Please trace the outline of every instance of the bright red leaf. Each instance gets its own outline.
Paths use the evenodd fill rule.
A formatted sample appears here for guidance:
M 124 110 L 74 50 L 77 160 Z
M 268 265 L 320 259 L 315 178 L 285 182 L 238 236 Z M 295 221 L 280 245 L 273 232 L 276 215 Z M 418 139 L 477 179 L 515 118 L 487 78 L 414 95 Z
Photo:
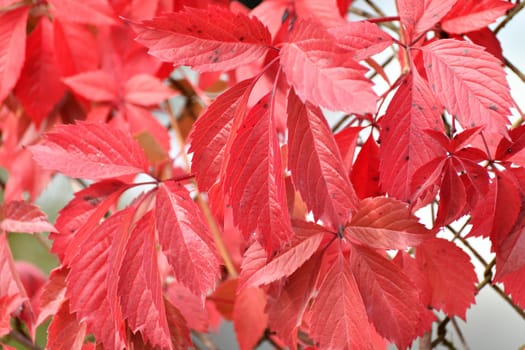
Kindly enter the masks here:
M 114 25 L 118 23 L 118 20 L 115 15 L 111 6 L 107 0 L 85 0 L 81 1 L 69 0 L 48 0 L 51 14 L 62 21 L 74 22 L 75 23 L 89 24 L 97 26 Z
M 265 313 L 266 299 L 266 295 L 262 289 L 250 287 L 242 290 L 236 297 L 233 309 L 233 317 L 234 327 L 239 344 L 240 350 L 250 350 L 255 348 L 264 332 L 267 326 L 268 318 L 267 314 Z
M 450 315 L 456 315 L 462 318 L 465 318 L 467 308 L 473 303 L 477 292 L 476 287 L 477 278 L 472 264 L 467 254 L 453 243 L 443 239 L 434 238 L 425 242 L 416 248 L 416 262 L 426 278 L 430 291 L 431 298 L 430 299 L 431 306 Z M 449 292 L 454 289 L 454 293 Z
M 26 24 L 29 11 L 29 7 L 21 7 L 11 11 L 1 12 L 0 17 L 0 102 L 3 102 L 4 100 L 14 87 L 20 75 L 25 59 Z
M 350 178 L 355 189 L 357 196 L 361 199 L 368 197 L 379 196 L 383 194 L 380 188 L 379 183 L 380 176 L 379 171 L 379 148 L 372 136 L 370 136 L 362 147 L 351 170 Z
M 65 87 L 61 81 L 54 51 L 53 25 L 47 17 L 42 17 L 38 22 L 36 27 L 28 37 L 26 45 L 26 54 L 25 63 L 14 92 L 23 104 L 25 111 L 37 126 L 44 120 L 63 96 L 65 91 Z
M 84 339 L 86 335 L 86 324 L 84 323 L 80 324 L 77 319 L 75 314 L 70 313 L 69 306 L 69 302 L 66 300 L 61 306 L 59 310 L 53 315 L 53 320 L 48 329 L 48 338 L 47 349 L 52 350 L 81 350 L 84 343 Z
M 161 60 L 179 65 L 189 65 L 202 72 L 207 71 L 216 71 L 233 69 L 263 57 L 267 51 L 271 40 L 269 31 L 255 18 L 251 18 L 243 14 L 235 14 L 226 9 L 219 7 L 211 7 L 204 9 L 185 7 L 181 11 L 161 16 L 151 20 L 144 21 L 140 24 L 133 24 L 138 34 L 137 41 L 150 49 L 149 53 Z
M 407 40 L 409 43 L 423 33 L 430 29 L 439 22 L 440 19 L 444 17 L 457 0 L 398 0 L 396 1 L 401 21 L 404 26 L 408 37 Z
M 112 75 L 106 71 L 102 70 L 96 70 L 92 71 L 84 72 L 64 79 L 64 83 L 76 93 L 92 101 L 98 102 L 113 101 L 118 97 L 119 91 Z

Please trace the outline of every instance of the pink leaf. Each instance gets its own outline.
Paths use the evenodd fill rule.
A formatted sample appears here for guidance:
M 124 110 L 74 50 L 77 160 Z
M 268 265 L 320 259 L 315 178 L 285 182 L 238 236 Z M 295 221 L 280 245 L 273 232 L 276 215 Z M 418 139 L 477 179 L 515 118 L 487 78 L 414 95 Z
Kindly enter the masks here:
M 64 83 L 76 93 L 89 100 L 96 102 L 103 102 L 116 101 L 119 94 L 118 90 L 119 88 L 114 76 L 103 70 L 95 70 L 93 71 L 83 72 L 73 76 L 63 79 Z
M 426 313 L 431 313 L 421 302 L 419 294 L 415 286 L 402 271 L 385 257 L 381 256 L 372 250 L 364 247 L 354 246 L 351 253 L 351 265 L 369 318 L 379 333 L 389 340 L 397 344 L 400 350 L 407 348 L 415 337 L 422 334 L 421 321 Z
M 404 25 L 408 36 L 408 42 L 417 38 L 421 34 L 432 28 L 436 24 L 443 18 L 452 7 L 457 0 L 397 0 L 398 11 L 403 25 Z
M 49 231 L 56 231 L 53 225 L 48 222 L 47 215 L 40 210 L 36 205 L 28 203 L 24 201 L 10 201 L 4 205 L 4 218 L 0 224 L 0 228 L 5 231 L 14 232 L 24 232 L 29 233 Z
M 347 22 L 341 25 L 327 29 L 328 31 L 333 37 L 337 38 L 337 45 L 343 48 L 354 52 L 354 59 L 357 61 L 367 58 L 382 51 L 393 43 L 391 36 L 374 24 L 367 21 L 361 21 L 357 22 Z
M 341 225 L 345 225 L 351 216 L 351 211 L 357 207 L 357 197 L 351 184 L 340 156 L 339 151 L 329 127 L 320 109 L 309 103 L 303 104 L 291 89 L 288 105 L 288 119 L 289 139 L 288 162 L 295 185 L 301 194 L 308 207 L 313 213 L 316 219 L 321 218 L 337 230 Z
M 264 56 L 271 42 L 270 34 L 260 21 L 255 18 L 251 18 L 241 13 L 235 14 L 224 8 L 211 6 L 205 9 L 185 7 L 179 12 L 168 14 L 134 25 L 134 29 L 138 32 L 137 41 L 150 49 L 149 53 L 165 62 L 172 62 L 176 65 L 190 65 L 200 72 L 228 70 L 250 63 Z
M 180 183 L 167 182 L 161 184 L 157 195 L 155 215 L 160 245 L 170 264 L 174 270 L 175 278 L 194 293 L 202 298 L 212 289 L 219 277 L 219 262 L 211 236 L 198 207 L 193 201 L 188 192 Z
M 447 33 L 460 34 L 469 32 L 483 28 L 494 22 L 500 17 L 505 15 L 506 11 L 515 6 L 512 3 L 500 0 L 459 0 L 441 22 L 441 26 Z
M 14 87 L 21 73 L 25 58 L 26 25 L 29 8 L 24 6 L 14 10 L 0 13 L 0 102 L 1 104 Z
M 294 3 L 298 16 L 303 19 L 309 19 L 318 23 L 323 26 L 330 27 L 339 25 L 345 22 L 339 10 L 338 5 L 336 0 L 296 0 Z
M 139 220 L 130 235 L 126 245 L 126 251 L 119 274 L 118 289 L 123 318 L 127 320 L 130 328 L 134 333 L 140 331 L 144 339 L 154 346 L 166 349 L 172 349 L 170 341 L 170 332 L 165 311 L 161 279 L 157 262 L 157 255 L 155 233 L 155 224 L 153 212 L 149 211 Z
M 155 105 L 174 95 L 175 92 L 162 83 L 159 79 L 147 74 L 137 74 L 127 81 L 124 85 L 124 97 L 127 102 L 146 107 L 148 106 Z
M 404 249 L 410 246 L 416 246 L 420 244 L 430 237 L 430 231 L 426 229 L 410 211 L 406 204 L 393 198 L 381 197 L 367 198 L 361 201 L 357 211 L 352 218 L 350 225 L 345 228 L 345 234 L 352 242 L 362 245 L 378 249 Z
M 489 132 L 495 132 L 506 135 L 506 127 L 509 123 L 510 108 L 513 104 L 504 70 L 497 59 L 476 45 L 451 39 L 445 39 L 432 42 L 423 48 L 423 57 L 428 78 L 437 97 L 450 113 L 457 117 L 464 128 L 472 128 L 476 126 L 485 126 L 485 130 Z
M 59 171 L 68 176 L 75 177 L 95 179 L 109 178 L 146 172 L 148 166 L 144 152 L 136 141 L 123 131 L 102 123 L 88 123 L 80 122 L 75 125 L 59 125 L 47 134 L 43 142 L 30 148 L 36 161 L 43 167 Z
M 96 26 L 100 26 L 113 25 L 118 23 L 117 19 L 111 6 L 107 0 L 85 0 L 81 1 L 71 0 L 49 0 L 50 10 L 53 16 L 63 21 L 66 21 L 85 24 L 90 24 Z
M 319 26 L 313 22 L 303 21 L 297 21 L 294 25 L 290 42 L 284 44 L 280 52 L 282 68 L 286 75 L 289 84 L 293 86 L 297 94 L 303 101 L 307 100 L 315 104 L 331 110 L 338 110 L 349 113 L 356 112 L 360 113 L 375 112 L 377 97 L 373 91 L 371 82 L 365 78 L 366 69 L 353 59 L 353 53 L 338 46 L 336 40 Z
M 408 201 L 412 196 L 411 184 L 413 175 L 418 168 L 442 153 L 441 149 L 423 130 L 430 129 L 443 130 L 443 125 L 441 118 L 442 108 L 423 79 L 415 71 L 405 79 L 392 99 L 384 117 L 380 120 L 381 134 L 380 132 L 381 145 L 379 154 L 380 160 L 380 179 L 382 187 L 387 193 L 401 200 Z
M 285 187 L 279 142 L 274 126 L 273 116 L 270 111 L 270 104 L 269 95 L 265 95 L 252 109 L 246 117 L 237 134 L 232 146 L 236 151 L 236 156 L 230 157 L 227 169 L 228 176 L 225 180 L 225 187 L 230 195 L 230 201 L 233 209 L 234 221 L 246 237 L 253 235 L 260 241 L 268 252 L 279 249 L 283 243 L 288 241 L 292 234 L 286 199 Z

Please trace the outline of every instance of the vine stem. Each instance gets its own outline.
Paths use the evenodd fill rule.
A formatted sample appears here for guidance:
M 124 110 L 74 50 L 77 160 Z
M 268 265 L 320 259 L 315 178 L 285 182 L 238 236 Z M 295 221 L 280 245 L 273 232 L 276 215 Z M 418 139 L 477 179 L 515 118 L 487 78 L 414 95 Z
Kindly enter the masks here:
M 222 258 L 229 276 L 234 278 L 238 276 L 238 272 L 236 270 L 222 237 L 221 233 L 207 201 L 203 197 L 198 188 L 196 181 L 194 179 L 194 183 L 197 189 L 197 196 L 196 201 L 203 213 L 208 225 L 220 255 Z M 174 132 L 176 140 L 181 151 L 180 154 L 188 172 L 190 172 L 190 162 L 184 148 L 185 148 L 185 144 L 177 122 L 176 117 L 169 103 L 165 103 L 166 109 L 168 113 L 172 130 Z

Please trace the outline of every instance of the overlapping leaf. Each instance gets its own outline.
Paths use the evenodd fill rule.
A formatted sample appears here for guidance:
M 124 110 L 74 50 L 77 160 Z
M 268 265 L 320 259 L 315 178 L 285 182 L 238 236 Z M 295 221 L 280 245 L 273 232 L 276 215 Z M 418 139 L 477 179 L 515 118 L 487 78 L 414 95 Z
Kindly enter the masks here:
M 380 178 L 382 189 L 400 200 L 408 201 L 412 196 L 411 181 L 416 170 L 421 166 L 440 154 L 440 147 L 423 131 L 427 129 L 435 129 L 439 130 L 443 128 L 441 120 L 441 106 L 433 96 L 430 89 L 423 79 L 415 71 L 402 81 L 387 110 L 385 115 L 380 122 L 381 132 L 380 136 L 381 144 L 379 153 L 380 161 Z
M 0 228 L 5 231 L 14 232 L 25 232 L 29 233 L 49 231 L 55 231 L 54 226 L 48 222 L 47 215 L 40 210 L 37 206 L 23 201 L 10 201 L 4 205 L 3 211 L 3 218 L 0 224 Z
M 410 211 L 408 207 L 405 203 L 392 198 L 384 197 L 375 197 L 362 200 L 350 223 L 345 229 L 345 236 L 355 243 L 369 247 L 379 249 L 404 249 L 410 246 L 416 246 L 420 244 L 430 237 L 430 231 L 426 229 Z
M 269 96 L 267 95 L 257 103 L 248 114 L 240 128 L 232 145 L 232 149 L 236 150 L 236 157 L 230 157 L 227 169 L 227 177 L 225 181 L 225 187 L 229 193 L 233 209 L 234 220 L 246 237 L 254 234 L 268 252 L 279 249 L 283 243 L 287 242 L 291 236 L 291 229 L 286 200 L 284 177 L 279 142 L 275 129 L 269 103 Z
M 31 147 L 34 158 L 43 167 L 59 171 L 68 176 L 93 179 L 102 179 L 146 172 L 147 168 L 147 162 L 143 151 L 135 140 L 123 131 L 101 123 L 79 123 L 75 125 L 60 125 L 46 135 L 45 140 L 40 144 Z
M 471 32 L 485 27 L 494 22 L 498 18 L 506 13 L 506 11 L 514 6 L 512 3 L 500 0 L 458 0 L 452 8 L 450 12 L 442 19 L 441 25 L 444 30 L 450 33 L 459 34 Z
M 113 25 L 118 23 L 114 12 L 107 0 L 87 0 L 83 1 L 67 0 L 49 0 L 50 5 L 50 11 L 53 15 L 61 20 L 85 24 L 91 24 L 96 26 Z
M 405 27 L 409 42 L 421 34 L 430 29 L 442 19 L 457 1 L 455 0 L 423 0 L 397 0 L 398 11 L 402 22 Z
M 211 6 L 205 9 L 185 7 L 181 11 L 165 15 L 133 25 L 138 34 L 137 41 L 150 49 L 149 53 L 163 61 L 172 62 L 176 65 L 189 65 L 202 72 L 207 71 L 216 71 L 233 69 L 252 62 L 264 56 L 271 42 L 270 32 L 255 18 L 251 18 L 241 13 L 235 14 L 224 8 Z
M 320 218 L 337 230 L 349 220 L 351 213 L 357 206 L 357 197 L 342 162 L 339 150 L 321 110 L 310 103 L 303 104 L 296 94 L 292 90 L 289 95 L 288 108 L 288 123 L 289 137 L 288 166 L 291 171 L 295 186 L 299 191 L 308 207 L 313 213 L 316 219 Z

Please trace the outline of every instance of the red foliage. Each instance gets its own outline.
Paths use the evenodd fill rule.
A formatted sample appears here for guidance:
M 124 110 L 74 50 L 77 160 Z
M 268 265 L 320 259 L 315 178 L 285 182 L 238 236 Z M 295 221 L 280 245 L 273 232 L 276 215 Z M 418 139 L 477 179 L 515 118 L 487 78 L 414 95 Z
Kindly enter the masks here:
M 525 255 L 525 127 L 510 125 L 513 102 L 505 75 L 499 42 L 488 26 L 513 6 L 508 1 L 397 0 L 399 36 L 376 24 L 393 18 L 357 21 L 343 17 L 352 1 L 288 0 L 266 1 L 251 12 L 236 2 L 214 1 L 49 0 L 18 3 L 0 2 L 7 10 L 0 13 L 0 120 L 2 139 L 0 165 L 9 172 L 0 219 L 0 337 L 14 331 L 9 320 L 16 318 L 27 326 L 30 342 L 35 328 L 53 315 L 48 334 L 48 349 L 185 349 L 192 344 L 191 331 L 206 332 L 220 317 L 233 321 L 241 349 L 250 350 L 263 340 L 294 349 L 380 349 L 390 342 L 402 349 L 429 330 L 435 319 L 432 309 L 463 318 L 475 298 L 477 279 L 467 254 L 451 241 L 436 237 L 436 233 L 461 217 L 471 217 L 471 235 L 491 238 L 497 272 L 492 282 L 502 282 L 517 305 L 524 305 Z M 37 234 L 48 231 L 61 264 L 47 280 L 25 265 L 15 265 L 6 235 L 21 232 Z M 55 173 L 79 179 L 84 186 L 60 212 L 54 226 L 33 202 Z M 373 56 L 397 44 L 402 74 L 379 96 L 365 66 L 390 80 Z M 321 108 L 348 113 L 349 125 L 336 134 Z M 438 201 L 431 229 L 420 223 L 415 210 Z M 140 185 L 150 185 L 125 206 L 119 201 L 124 192 Z M 186 98 L 181 112 L 167 100 Z M 159 109 L 169 118 L 158 118 L 152 112 Z

